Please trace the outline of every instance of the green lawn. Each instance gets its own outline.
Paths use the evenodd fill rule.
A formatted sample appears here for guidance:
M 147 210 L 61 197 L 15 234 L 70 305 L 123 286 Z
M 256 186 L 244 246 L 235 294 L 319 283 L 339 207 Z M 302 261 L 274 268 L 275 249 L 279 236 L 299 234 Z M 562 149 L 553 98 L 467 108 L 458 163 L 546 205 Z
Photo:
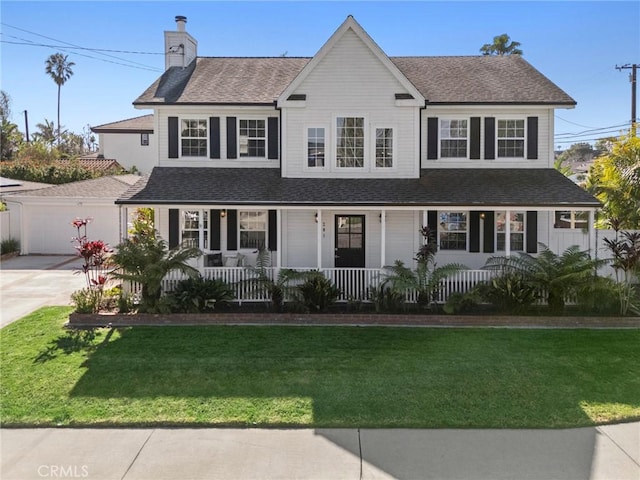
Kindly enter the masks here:
M 101 330 L 89 346 L 70 341 L 62 326 L 70 309 L 65 307 L 44 308 L 0 331 L 2 425 L 212 425 L 336 427 L 491 427 L 504 428 L 569 427 L 640 419 L 640 330 L 451 329 L 429 328 L 288 327 L 139 327 L 117 331 Z

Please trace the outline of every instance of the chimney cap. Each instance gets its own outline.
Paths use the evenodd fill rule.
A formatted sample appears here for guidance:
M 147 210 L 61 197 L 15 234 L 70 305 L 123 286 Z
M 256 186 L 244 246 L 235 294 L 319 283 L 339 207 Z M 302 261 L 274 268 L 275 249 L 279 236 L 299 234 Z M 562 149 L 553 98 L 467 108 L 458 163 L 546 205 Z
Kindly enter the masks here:
M 186 16 L 182 16 L 178 15 L 179 16 L 175 16 L 175 21 L 178 22 L 182 21 L 186 23 L 187 19 L 187 17 Z

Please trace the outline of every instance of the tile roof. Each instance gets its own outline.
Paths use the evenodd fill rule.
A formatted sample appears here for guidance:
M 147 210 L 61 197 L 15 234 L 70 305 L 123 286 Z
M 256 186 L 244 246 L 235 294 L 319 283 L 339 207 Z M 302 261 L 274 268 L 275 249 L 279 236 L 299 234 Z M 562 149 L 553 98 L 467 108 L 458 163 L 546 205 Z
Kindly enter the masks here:
M 85 168 L 99 171 L 114 170 L 121 171 L 125 169 L 114 159 L 109 159 L 97 157 L 81 157 L 74 159 L 61 159 L 55 162 L 63 166 L 77 164 Z
M 95 133 L 153 133 L 154 121 L 152 114 L 136 117 L 114 122 L 92 127 L 91 126 L 91 131 Z
M 122 195 L 115 203 L 130 204 L 256 205 L 274 206 L 281 205 L 335 206 L 340 205 L 367 206 L 548 206 L 598 207 L 600 202 L 554 169 L 426 169 L 421 171 L 421 177 L 414 179 L 346 179 L 324 178 L 281 178 L 279 169 L 156 167 L 149 176 Z
M 86 180 L 51 186 L 47 188 L 26 193 L 22 196 L 35 197 L 47 197 L 88 198 L 111 199 L 120 197 L 132 186 L 142 178 L 136 175 L 119 175 L 117 176 L 107 176 Z M 11 194 L 9 195 L 16 196 L 21 194 Z
M 538 104 L 575 105 L 573 99 L 518 55 L 505 56 L 431 57 L 389 57 L 392 61 L 430 103 L 457 104 Z M 311 59 L 296 57 L 259 58 L 199 57 L 186 68 L 171 67 L 133 103 L 141 105 L 164 104 L 272 104 Z

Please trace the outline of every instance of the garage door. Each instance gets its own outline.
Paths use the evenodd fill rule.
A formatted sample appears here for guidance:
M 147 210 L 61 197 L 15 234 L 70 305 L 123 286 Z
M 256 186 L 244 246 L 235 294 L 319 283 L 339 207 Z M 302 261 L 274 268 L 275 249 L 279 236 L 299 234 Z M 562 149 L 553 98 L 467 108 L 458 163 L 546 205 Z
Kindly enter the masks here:
M 92 217 L 93 221 L 88 225 L 87 234 L 90 240 L 102 240 L 113 246 L 117 245 L 119 236 L 119 211 L 115 205 L 103 206 L 45 206 L 25 205 L 24 214 L 26 243 L 23 245 L 29 254 L 64 254 L 71 255 L 77 252 L 73 248 L 72 237 L 76 236 L 76 229 L 70 224 L 74 219 Z

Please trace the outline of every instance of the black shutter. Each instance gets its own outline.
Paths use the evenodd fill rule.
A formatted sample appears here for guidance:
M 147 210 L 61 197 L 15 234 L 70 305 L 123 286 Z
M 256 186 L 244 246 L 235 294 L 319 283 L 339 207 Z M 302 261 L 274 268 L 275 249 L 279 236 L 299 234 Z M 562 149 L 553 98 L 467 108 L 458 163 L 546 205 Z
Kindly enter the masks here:
M 493 211 L 485 212 L 484 225 L 484 246 L 483 251 L 486 253 L 493 253 L 495 250 L 494 240 L 495 224 L 495 215 Z
M 168 158 L 179 158 L 179 134 L 178 117 L 168 117 Z
M 237 210 L 228 210 L 226 215 L 227 221 L 227 250 L 233 251 L 238 249 L 237 228 Z
M 210 220 L 209 218 L 210 226 L 209 236 L 210 240 L 210 250 L 216 251 L 221 249 L 221 237 L 220 233 L 221 231 L 221 211 L 212 209 L 210 212 Z
M 480 153 L 481 133 L 481 121 L 480 117 L 471 117 L 470 122 L 470 159 L 480 159 L 481 157 Z
M 538 242 L 537 235 L 537 211 L 526 211 L 526 253 L 537 253 Z
M 279 144 L 278 117 L 269 117 L 267 125 L 268 145 L 268 159 L 279 159 Z
M 237 140 L 236 117 L 227 117 L 227 130 L 226 134 L 227 142 L 227 159 L 233 159 L 237 158 Z
M 527 117 L 527 159 L 538 159 L 538 117 Z
M 432 160 L 436 160 L 438 157 L 438 118 L 434 117 L 430 117 L 427 121 L 427 159 Z
M 278 247 L 277 242 L 277 214 L 276 210 L 269 210 L 268 215 L 268 249 L 271 251 L 277 251 Z
M 178 209 L 169 209 L 169 248 L 172 249 L 178 246 L 179 242 L 180 224 L 180 213 Z
M 433 236 L 437 235 L 437 211 L 435 211 L 431 210 L 427 212 L 427 219 L 428 225 L 432 230 Z
M 495 159 L 495 118 L 491 117 L 485 117 L 485 160 L 491 160 Z
M 480 212 L 476 211 L 471 211 L 469 214 L 469 252 L 480 252 Z
M 209 117 L 209 128 L 210 150 L 210 159 L 220 159 L 220 117 Z

